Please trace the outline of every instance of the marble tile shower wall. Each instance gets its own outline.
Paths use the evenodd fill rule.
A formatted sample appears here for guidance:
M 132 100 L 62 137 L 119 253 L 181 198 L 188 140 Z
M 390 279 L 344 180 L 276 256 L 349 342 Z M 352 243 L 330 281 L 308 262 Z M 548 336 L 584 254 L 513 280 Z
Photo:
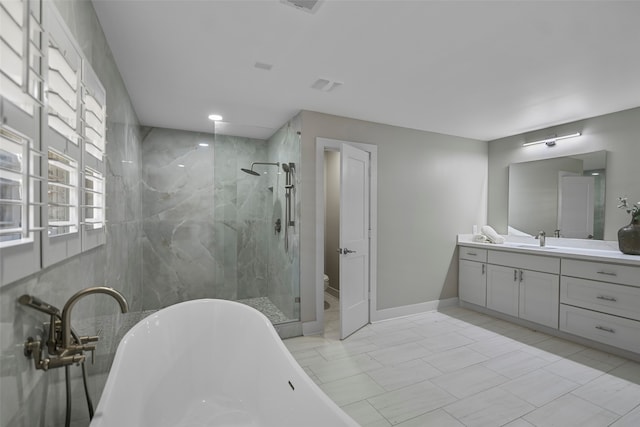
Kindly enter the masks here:
M 141 136 L 137 118 L 90 1 L 59 1 L 54 2 L 107 91 L 107 147 L 106 204 L 107 236 L 105 245 L 55 265 L 27 278 L 5 286 L 0 291 L 0 426 L 7 427 L 60 426 L 64 424 L 65 411 L 64 370 L 36 371 L 33 367 L 33 361 L 24 357 L 22 345 L 28 336 L 42 335 L 42 324 L 49 321 L 46 315 L 18 306 L 16 299 L 26 293 L 35 295 L 60 308 L 72 294 L 87 286 L 106 285 L 122 291 L 130 305 L 133 317 L 141 309 L 142 275 L 142 239 L 141 170 Z M 99 399 L 117 342 L 116 336 L 121 335 L 129 317 L 117 314 L 117 305 L 109 298 L 98 296 L 83 299 L 74 309 L 73 318 L 74 326 L 87 333 L 101 335 L 95 365 L 87 364 L 90 391 L 95 404 Z M 72 366 L 74 401 L 72 419 L 76 425 L 88 425 L 88 416 L 81 383 L 78 379 L 80 369 Z
M 293 174 L 293 183 L 294 187 L 291 192 L 292 215 L 295 225 L 288 228 L 286 237 L 288 241 L 288 249 L 285 249 L 284 235 L 286 199 L 284 186 L 285 174 L 276 175 L 272 181 L 273 189 L 273 213 L 272 224 L 278 218 L 282 219 L 283 231 L 276 236 L 273 232 L 269 242 L 269 251 L 270 257 L 268 273 L 268 297 L 285 315 L 288 319 L 295 320 L 300 319 L 300 304 L 294 300 L 300 295 L 300 250 L 299 245 L 301 185 L 300 172 L 301 146 L 300 140 L 301 124 L 301 118 L 298 114 L 274 134 L 268 141 L 268 159 L 282 163 L 294 163 L 296 167 Z
M 268 211 L 271 195 L 263 181 L 264 177 L 255 177 L 241 172 L 240 168 L 249 168 L 252 162 L 265 162 L 267 158 L 267 143 L 262 140 L 189 132 L 169 129 L 152 128 L 143 140 L 143 204 L 144 226 L 143 261 L 144 269 L 144 309 L 157 309 L 183 301 L 200 298 L 219 298 L 233 300 L 266 296 L 267 249 Z M 274 172 L 265 167 L 256 166 L 256 170 Z M 202 148 L 201 143 L 210 144 Z

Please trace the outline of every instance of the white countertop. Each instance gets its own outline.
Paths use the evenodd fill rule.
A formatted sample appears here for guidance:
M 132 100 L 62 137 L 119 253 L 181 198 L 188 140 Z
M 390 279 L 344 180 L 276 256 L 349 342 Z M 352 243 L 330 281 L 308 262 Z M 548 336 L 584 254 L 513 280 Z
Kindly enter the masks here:
M 472 234 L 459 234 L 457 238 L 457 244 L 470 247 L 523 253 L 564 258 L 598 261 L 640 266 L 640 256 L 632 255 L 626 255 L 619 251 L 617 241 L 604 241 L 558 238 L 546 237 L 546 247 L 540 247 L 538 240 L 529 237 L 505 236 L 505 243 L 501 244 L 484 243 L 474 242 Z

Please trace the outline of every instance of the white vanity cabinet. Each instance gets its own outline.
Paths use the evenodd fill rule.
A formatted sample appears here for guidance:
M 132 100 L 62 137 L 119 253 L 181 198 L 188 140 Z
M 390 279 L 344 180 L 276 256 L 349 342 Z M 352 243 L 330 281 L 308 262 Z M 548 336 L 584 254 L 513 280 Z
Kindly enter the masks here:
M 558 246 L 543 248 L 527 243 L 512 242 L 504 245 L 473 242 L 472 235 L 462 235 L 458 237 L 459 257 L 459 297 L 461 305 L 490 315 L 505 314 L 511 321 L 531 327 L 537 324 L 546 333 L 581 342 L 588 341 L 596 347 L 640 361 L 640 257 L 625 255 L 611 249 L 611 242 L 604 242 L 600 245 L 591 241 L 584 247 L 572 247 Z
M 640 267 L 610 263 L 563 259 L 560 300 L 560 330 L 617 347 L 640 353 Z
M 460 247 L 459 254 L 459 298 L 464 301 L 481 306 L 486 306 L 487 264 L 486 266 L 487 250 L 478 248 Z
M 489 251 L 487 263 L 487 308 L 556 329 L 558 329 L 559 281 L 560 262 L 559 258 L 498 251 Z

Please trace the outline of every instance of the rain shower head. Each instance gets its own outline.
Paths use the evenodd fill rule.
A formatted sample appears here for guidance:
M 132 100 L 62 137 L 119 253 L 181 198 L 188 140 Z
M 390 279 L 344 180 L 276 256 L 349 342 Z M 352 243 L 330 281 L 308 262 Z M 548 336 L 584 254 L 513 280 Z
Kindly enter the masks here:
M 248 174 L 256 176 L 260 176 L 260 174 L 258 172 L 254 171 L 251 169 L 241 168 L 241 172 L 242 171 Z
M 254 166 L 257 165 L 273 165 L 279 168 L 280 164 L 279 162 L 273 162 L 275 163 L 269 162 L 253 162 L 251 166 L 251 169 L 241 168 L 242 171 L 248 174 L 255 176 L 260 176 L 260 173 L 253 170 Z

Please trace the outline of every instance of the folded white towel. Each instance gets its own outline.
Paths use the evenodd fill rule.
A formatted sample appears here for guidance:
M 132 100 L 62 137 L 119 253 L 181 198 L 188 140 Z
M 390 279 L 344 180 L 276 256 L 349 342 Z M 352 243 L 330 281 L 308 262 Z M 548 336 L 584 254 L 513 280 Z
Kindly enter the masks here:
M 487 237 L 491 243 L 500 244 L 504 243 L 505 239 L 496 232 L 492 227 L 488 225 L 485 225 L 481 227 L 481 233 Z

